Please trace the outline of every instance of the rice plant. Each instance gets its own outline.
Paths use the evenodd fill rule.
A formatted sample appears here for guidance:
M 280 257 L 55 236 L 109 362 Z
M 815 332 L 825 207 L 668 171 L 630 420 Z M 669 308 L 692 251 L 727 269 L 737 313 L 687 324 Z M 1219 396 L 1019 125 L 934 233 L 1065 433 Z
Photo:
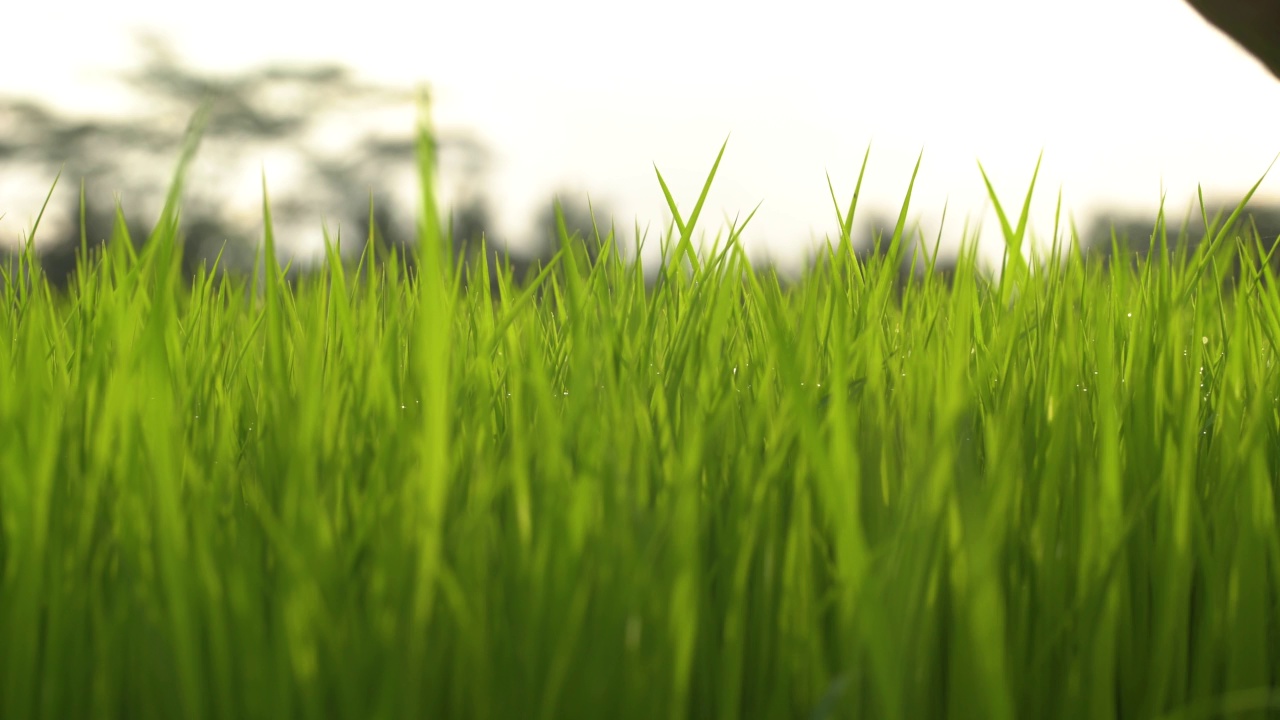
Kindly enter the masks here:
M 66 292 L 50 289 L 30 248 L 0 274 L 0 717 L 17 719 L 558 718 L 1264 718 L 1280 713 L 1280 554 L 1276 491 L 1280 460 L 1280 301 L 1267 244 L 1234 215 L 1205 219 L 1210 238 L 1192 251 L 1170 243 L 1162 215 L 1149 257 L 1104 265 L 1083 253 L 1071 227 L 1053 227 L 1049 254 L 1030 253 L 1025 208 L 1011 219 L 991 187 L 1008 252 L 998 278 L 979 270 L 970 236 L 950 284 L 933 272 L 938 253 L 907 235 L 910 187 L 895 229 L 868 261 L 854 252 L 851 234 L 863 172 L 848 203 L 832 191 L 838 230 L 819 261 L 794 285 L 748 263 L 734 223 L 703 247 L 698 223 L 720 156 L 690 209 L 657 180 L 674 216 L 653 286 L 615 228 L 599 227 L 600 257 L 589 261 L 566 234 L 563 252 L 526 283 L 484 249 L 472 260 L 451 258 L 434 197 L 430 126 L 420 127 L 421 222 L 416 253 L 341 262 L 332 236 L 324 269 L 288 283 L 276 258 L 268 183 L 263 179 L 263 250 L 254 277 L 238 278 L 207 267 L 190 284 L 179 281 L 181 181 L 200 134 L 197 121 L 155 229 L 137 252 L 122 221 L 106 246 L 84 242 L 80 270 Z M 923 272 L 895 288 L 904 257 Z

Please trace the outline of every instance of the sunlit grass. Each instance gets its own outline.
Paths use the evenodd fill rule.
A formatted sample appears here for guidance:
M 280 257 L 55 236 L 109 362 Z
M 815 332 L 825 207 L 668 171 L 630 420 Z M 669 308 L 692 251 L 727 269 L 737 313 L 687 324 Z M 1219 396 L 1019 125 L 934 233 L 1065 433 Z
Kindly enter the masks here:
M 156 230 L 136 254 L 121 221 L 113 244 L 90 250 L 66 292 L 50 289 L 30 251 L 4 269 L 0 325 L 0 718 L 891 718 L 1064 718 L 1261 717 L 1276 710 L 1280 644 L 1276 480 L 1280 467 L 1280 299 L 1261 239 L 1208 217 L 1209 239 L 1190 253 L 1171 247 L 1161 220 L 1150 260 L 1086 263 L 1071 228 L 1054 227 L 1046 258 L 1022 257 L 1027 222 L 998 213 L 1009 254 L 998 280 L 978 272 L 970 240 L 949 285 L 932 272 L 938 254 L 905 237 L 910 189 L 894 232 L 868 262 L 857 259 L 850 238 L 857 203 L 835 201 L 839 235 L 801 282 L 787 286 L 749 264 L 732 225 L 710 250 L 695 248 L 698 214 L 714 177 L 686 212 L 658 178 L 674 217 L 656 287 L 618 253 L 622 241 L 602 226 L 603 255 L 591 263 L 573 241 L 530 283 L 517 283 L 502 265 L 473 260 L 465 289 L 434 205 L 429 127 L 421 129 L 422 220 L 418 255 L 341 264 L 333 237 L 325 270 L 287 284 L 275 256 L 268 190 L 264 180 L 264 252 L 255 277 L 238 279 L 206 269 L 190 284 L 180 280 L 179 190 L 199 132 L 196 124 Z M 925 272 L 900 291 L 894 286 L 904 252 Z M 1223 283 L 1238 258 L 1240 281 Z

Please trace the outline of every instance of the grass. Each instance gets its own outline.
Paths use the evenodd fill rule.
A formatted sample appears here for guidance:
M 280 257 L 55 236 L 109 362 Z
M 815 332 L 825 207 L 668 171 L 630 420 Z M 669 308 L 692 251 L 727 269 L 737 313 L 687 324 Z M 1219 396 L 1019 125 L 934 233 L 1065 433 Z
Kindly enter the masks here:
M 288 285 L 277 262 L 265 179 L 263 261 L 252 279 L 201 273 L 191 285 L 178 280 L 180 182 L 200 133 L 196 123 L 156 230 L 136 253 L 119 226 L 115 243 L 84 251 L 83 266 L 66 292 L 51 291 L 29 251 L 5 269 L 0 322 L 0 718 L 170 719 L 401 718 L 1267 718 L 1280 713 L 1280 554 L 1276 491 L 1280 462 L 1280 293 L 1259 239 L 1233 217 L 1205 219 L 1210 239 L 1191 252 L 1171 244 L 1161 218 L 1153 255 L 1136 263 L 1085 261 L 1071 228 L 1054 227 L 1049 255 L 1022 259 L 1027 217 L 998 216 L 1011 258 L 997 280 L 977 271 L 970 241 L 949 286 L 930 271 L 937 255 L 906 241 L 909 189 L 896 230 L 866 263 L 849 246 L 856 201 L 836 202 L 840 235 L 801 282 L 789 287 L 747 263 L 734 225 L 710 251 L 694 247 L 704 192 L 686 216 L 658 177 L 674 214 L 656 287 L 646 288 L 642 267 L 620 261 L 614 233 L 602 230 L 603 255 L 592 263 L 570 243 L 531 283 L 517 283 L 498 265 L 473 261 L 467 289 L 441 235 L 431 182 L 430 127 L 421 127 L 422 221 L 418 256 L 340 263 Z M 894 287 L 900 257 L 910 251 L 926 273 L 899 292 Z M 499 272 L 500 300 L 490 298 L 490 272 Z M 1233 261 L 1243 268 L 1237 283 L 1223 282 Z

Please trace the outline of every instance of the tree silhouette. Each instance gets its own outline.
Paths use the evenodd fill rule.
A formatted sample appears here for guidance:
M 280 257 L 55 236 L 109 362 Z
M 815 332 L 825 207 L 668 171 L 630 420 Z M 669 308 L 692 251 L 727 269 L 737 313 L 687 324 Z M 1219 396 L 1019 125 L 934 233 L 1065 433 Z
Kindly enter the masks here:
M 592 201 L 588 196 L 559 191 L 538 211 L 535 222 L 534 253 L 536 257 L 549 257 L 559 250 L 563 241 L 560 235 L 556 212 L 558 204 L 568 239 L 579 244 L 585 251 L 586 257 L 593 262 L 599 257 L 604 242 L 610 233 L 613 220 L 612 212 L 608 208 Z
M 1154 236 L 1157 228 L 1153 218 L 1111 211 L 1100 213 L 1091 223 L 1081 239 L 1081 245 L 1087 254 L 1100 260 L 1103 269 L 1120 260 L 1114 256 L 1118 251 L 1135 269 L 1140 260 L 1158 249 L 1159 238 Z M 1228 229 L 1228 238 L 1240 236 L 1252 241 L 1255 229 L 1264 253 L 1269 252 L 1280 236 L 1280 205 L 1250 202 L 1232 228 Z M 1169 253 L 1173 255 L 1184 250 L 1189 255 L 1203 242 L 1206 234 L 1204 221 L 1198 206 L 1184 218 L 1166 213 L 1165 230 Z M 1232 202 L 1209 202 L 1204 209 L 1210 224 L 1216 229 L 1222 227 L 1236 206 Z M 1233 252 L 1224 279 L 1238 281 L 1242 270 L 1238 256 Z M 1280 252 L 1269 259 L 1273 270 L 1280 273 Z
M 0 161 L 48 178 L 61 166 L 63 182 L 86 178 L 86 235 L 91 244 L 110 238 L 116 208 L 95 192 L 105 185 L 118 192 L 134 242 L 145 239 L 150 217 L 139 223 L 138 199 L 162 197 L 170 178 L 166 175 L 186 130 L 185 120 L 205 100 L 210 111 L 193 179 L 187 185 L 183 207 L 184 269 L 188 274 L 227 246 L 223 260 L 252 262 L 261 220 L 251 229 L 227 217 L 217 182 L 227 169 L 268 151 L 288 154 L 306 179 L 304 187 L 282 191 L 268 182 L 273 216 L 278 224 L 303 223 L 319 232 L 318 208 L 338 208 L 344 254 L 359 252 L 369 234 L 369 197 L 374 196 L 377 234 L 388 246 L 408 246 L 414 237 L 412 220 L 393 201 L 387 185 L 394 176 L 413 177 L 416 139 L 409 133 L 390 135 L 367 131 L 356 138 L 353 147 L 334 154 L 315 141 L 324 121 L 345 110 L 367 114 L 411 106 L 412 92 L 358 81 L 343 66 L 273 64 L 220 76 L 187 68 L 161 39 L 143 34 L 139 39 L 147 54 L 142 67 L 122 77 L 129 88 L 146 103 L 148 113 L 122 119 L 70 117 L 30 99 L 0 97 Z M 65 221 L 55 225 L 71 228 L 51 237 L 43 224 L 37 247 L 49 278 L 64 283 L 72 270 L 80 237 L 79 198 L 66 203 L 56 197 L 47 214 Z M 436 134 L 436 155 L 461 157 L 463 180 L 474 185 L 483 173 L 487 153 L 482 143 L 466 132 L 453 131 Z M 472 188 L 462 212 L 469 233 L 488 225 L 482 190 Z

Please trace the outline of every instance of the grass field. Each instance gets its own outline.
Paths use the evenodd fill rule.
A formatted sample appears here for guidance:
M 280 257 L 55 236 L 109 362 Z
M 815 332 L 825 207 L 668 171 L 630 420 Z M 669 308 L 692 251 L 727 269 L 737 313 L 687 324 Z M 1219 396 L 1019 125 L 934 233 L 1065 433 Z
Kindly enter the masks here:
M 141 252 L 122 241 L 91 251 L 66 293 L 49 289 L 30 252 L 5 268 L 0 327 L 0 719 L 726 718 L 1261 718 L 1280 714 L 1280 551 L 1276 491 L 1280 460 L 1280 295 L 1260 241 L 1239 218 L 1206 218 L 1211 240 L 1186 253 L 1159 231 L 1154 255 L 1137 263 L 1084 261 L 1070 227 L 1053 228 L 1054 251 L 1039 262 L 1024 261 L 1025 212 L 999 213 L 1009 253 L 997 280 L 977 271 L 969 242 L 950 286 L 933 274 L 895 290 L 907 211 L 871 261 L 859 261 L 849 246 L 855 203 L 837 202 L 841 230 L 825 258 L 794 286 L 750 266 L 731 227 L 714 247 L 696 252 L 699 207 L 677 211 L 655 288 L 607 242 L 600 261 L 568 249 L 529 284 L 503 277 L 495 303 L 484 262 L 465 291 L 443 241 L 433 199 L 429 127 L 421 128 L 422 247 L 409 270 L 401 258 L 331 265 L 293 285 L 281 281 L 264 181 L 265 261 L 254 278 L 178 278 L 178 194 L 200 128 L 184 151 L 166 209 Z M 1238 283 L 1222 281 L 1234 261 L 1243 267 Z

